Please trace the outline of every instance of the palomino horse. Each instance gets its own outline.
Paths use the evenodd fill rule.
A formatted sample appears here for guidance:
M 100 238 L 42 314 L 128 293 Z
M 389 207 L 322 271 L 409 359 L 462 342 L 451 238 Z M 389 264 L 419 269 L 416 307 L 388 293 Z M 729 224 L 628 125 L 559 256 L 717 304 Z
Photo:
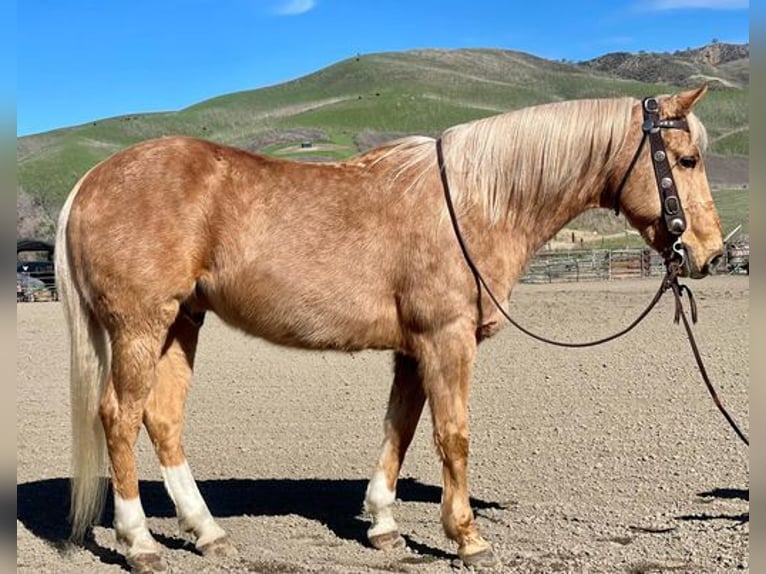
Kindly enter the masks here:
M 398 474 L 425 403 L 429 403 L 436 447 L 443 466 L 442 524 L 466 565 L 492 565 L 493 551 L 477 529 L 469 502 L 467 477 L 469 389 L 478 342 L 500 330 L 500 315 L 478 288 L 461 252 L 446 207 L 443 167 L 465 242 L 492 290 L 506 306 L 512 289 L 533 254 L 564 225 L 585 209 L 617 205 L 649 244 L 669 257 L 675 238 L 664 225 L 652 153 L 643 143 L 642 103 L 632 97 L 563 102 L 533 107 L 452 127 L 438 140 L 443 154 L 438 163 L 434 138 L 408 137 L 341 163 L 307 164 L 266 157 L 196 139 L 172 137 L 142 143 L 114 155 L 89 171 L 76 185 L 62 209 L 57 235 L 56 270 L 71 335 L 71 379 L 73 458 L 71 513 L 73 539 L 80 539 L 101 513 L 108 452 L 115 505 L 114 524 L 117 538 L 127 545 L 127 560 L 136 571 L 154 572 L 165 568 L 159 546 L 148 530 L 140 498 L 134 448 L 142 422 L 151 437 L 182 530 L 193 536 L 198 550 L 205 556 L 228 555 L 235 550 L 205 504 L 186 461 L 181 438 L 185 404 L 203 314 L 211 310 L 233 327 L 282 345 L 314 349 L 386 349 L 394 351 L 394 378 L 384 425 L 385 439 L 363 503 L 373 522 L 367 534 L 372 545 L 384 550 L 404 544 L 392 513 Z M 656 98 L 658 118 L 672 125 L 661 136 L 687 221 L 678 245 L 686 252 L 686 275 L 703 277 L 723 248 L 720 227 L 700 155 L 706 140 L 705 130 L 691 110 L 704 88 Z

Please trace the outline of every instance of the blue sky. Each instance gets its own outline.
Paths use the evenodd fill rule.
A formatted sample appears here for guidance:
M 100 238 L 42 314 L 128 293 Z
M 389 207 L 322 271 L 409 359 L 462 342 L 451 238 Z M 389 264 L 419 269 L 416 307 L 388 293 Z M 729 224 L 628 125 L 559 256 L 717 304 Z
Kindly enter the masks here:
M 25 0 L 17 5 L 16 73 L 17 135 L 24 135 L 122 114 L 175 110 L 221 94 L 267 86 L 293 79 L 357 54 L 431 47 L 444 48 L 486 47 L 519 50 L 552 59 L 584 60 L 613 51 L 671 51 L 704 45 L 714 39 L 741 44 L 749 41 L 749 0 L 625 0 L 582 2 L 547 0 L 442 0 L 371 2 L 363 0 L 98 0 L 60 2 L 53 0 Z

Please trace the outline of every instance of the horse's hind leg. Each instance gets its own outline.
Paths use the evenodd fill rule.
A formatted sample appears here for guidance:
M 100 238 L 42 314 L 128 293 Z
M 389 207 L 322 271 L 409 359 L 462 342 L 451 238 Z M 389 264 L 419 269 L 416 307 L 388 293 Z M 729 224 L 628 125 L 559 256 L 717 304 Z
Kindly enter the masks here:
M 101 403 L 100 414 L 104 428 L 111 465 L 115 507 L 114 524 L 117 538 L 128 545 L 127 559 L 134 572 L 158 572 L 166 570 L 160 555 L 160 547 L 149 532 L 139 495 L 135 450 L 135 446 L 140 427 L 147 398 L 156 380 L 156 369 L 169 326 L 178 310 L 178 303 L 172 302 L 164 306 L 157 306 L 151 313 L 140 316 L 134 313 L 127 315 L 133 318 L 130 322 L 111 316 L 112 326 L 110 333 L 112 344 L 111 376 Z
M 416 359 L 399 354 L 395 354 L 395 375 L 391 390 L 384 424 L 385 436 L 379 461 L 367 488 L 365 500 L 365 509 L 372 517 L 372 524 L 368 531 L 368 538 L 373 546 L 380 549 L 390 549 L 404 546 L 405 542 L 401 536 L 393 516 L 392 508 L 396 495 L 396 484 L 406 451 L 411 442 L 425 402 L 425 397 Z
M 185 456 L 182 444 L 182 435 L 185 403 L 191 379 L 200 323 L 182 313 L 169 330 L 164 352 L 157 366 L 157 381 L 147 400 L 143 420 L 159 458 L 165 487 L 175 506 L 181 530 L 194 536 L 196 548 L 204 555 L 213 557 L 230 556 L 237 552 L 229 541 L 224 530 L 216 523 L 198 489 Z

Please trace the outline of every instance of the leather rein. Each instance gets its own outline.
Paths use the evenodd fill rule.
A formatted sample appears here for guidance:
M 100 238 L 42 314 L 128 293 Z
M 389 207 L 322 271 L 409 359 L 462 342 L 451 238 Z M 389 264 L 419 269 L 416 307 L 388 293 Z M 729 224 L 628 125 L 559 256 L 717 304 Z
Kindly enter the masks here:
M 686 253 L 680 237 L 686 228 L 686 220 L 660 133 L 662 129 L 689 129 L 686 119 L 674 119 L 660 120 L 659 115 L 659 101 L 655 98 L 644 98 L 642 102 L 643 118 L 641 141 L 616 191 L 614 205 L 615 213 L 619 214 L 620 201 L 623 189 L 639 158 L 647 140 L 650 142 L 652 162 L 662 209 L 661 216 L 668 232 L 674 240 L 671 253 L 666 259 L 666 272 L 656 293 L 645 309 L 626 327 L 612 335 L 588 342 L 569 342 L 553 340 L 534 333 L 515 321 L 503 307 L 490 288 L 471 256 L 461 231 L 451 194 L 444 160 L 442 138 L 436 140 L 437 163 L 450 219 L 461 251 L 477 285 L 479 314 L 482 315 L 481 298 L 482 287 L 504 318 L 516 328 L 532 338 L 544 343 L 567 348 L 581 348 L 599 345 L 616 339 L 628 333 L 640 323 L 656 305 L 667 290 L 671 290 L 675 298 L 674 324 L 682 320 L 698 367 L 713 402 L 740 439 L 749 447 L 749 441 L 723 405 L 706 371 L 682 303 L 682 296 L 685 291 L 689 298 L 692 323 L 697 323 L 697 307 L 691 291 L 687 286 L 678 283 L 678 276 L 686 260 Z

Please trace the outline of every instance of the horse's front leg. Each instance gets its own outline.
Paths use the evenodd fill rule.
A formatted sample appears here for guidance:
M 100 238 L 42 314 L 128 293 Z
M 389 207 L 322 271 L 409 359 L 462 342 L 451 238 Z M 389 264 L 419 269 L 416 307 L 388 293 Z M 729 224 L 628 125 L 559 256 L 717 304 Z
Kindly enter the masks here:
M 384 425 L 385 437 L 377 467 L 367 487 L 364 505 L 372 520 L 372 524 L 367 533 L 371 544 L 376 548 L 385 550 L 402 547 L 405 543 L 394 519 L 392 509 L 396 496 L 396 484 L 405 454 L 411 442 L 425 402 L 425 396 L 416 359 L 400 354 L 395 354 L 395 372 L 390 394 Z
M 443 465 L 443 493 L 441 509 L 442 524 L 446 535 L 458 543 L 458 554 L 466 566 L 491 567 L 498 565 L 490 545 L 479 533 L 469 501 L 467 470 L 469 445 L 468 430 L 468 400 L 476 349 L 475 329 L 470 325 L 463 325 L 458 322 L 423 340 L 420 350 L 421 371 L 425 390 L 432 416 L 434 441 Z

